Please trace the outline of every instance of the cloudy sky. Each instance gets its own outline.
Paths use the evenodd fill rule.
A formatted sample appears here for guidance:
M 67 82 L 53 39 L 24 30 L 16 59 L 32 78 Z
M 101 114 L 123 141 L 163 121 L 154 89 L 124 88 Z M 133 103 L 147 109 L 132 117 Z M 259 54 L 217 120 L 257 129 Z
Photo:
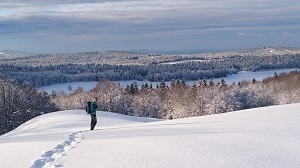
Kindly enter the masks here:
M 41 53 L 116 50 L 127 50 L 140 49 L 163 50 L 202 49 L 236 49 L 269 46 L 281 46 L 300 47 L 300 0 L 294 0 L 100 0 L 10 0 L 8 1 L 0 1 L 0 49 L 10 49 Z

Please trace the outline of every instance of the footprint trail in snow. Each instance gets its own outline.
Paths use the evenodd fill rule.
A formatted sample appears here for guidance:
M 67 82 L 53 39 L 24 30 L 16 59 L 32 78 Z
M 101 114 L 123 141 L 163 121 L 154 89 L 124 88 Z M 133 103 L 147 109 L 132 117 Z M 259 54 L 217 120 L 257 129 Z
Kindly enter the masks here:
M 62 157 L 64 152 L 69 150 L 72 148 L 83 139 L 83 131 L 80 131 L 76 133 L 72 133 L 71 136 L 70 134 L 68 140 L 58 145 L 53 149 L 46 152 L 37 160 L 36 159 L 31 167 L 32 168 L 52 168 L 61 167 L 61 165 L 56 165 L 57 160 L 61 157 Z

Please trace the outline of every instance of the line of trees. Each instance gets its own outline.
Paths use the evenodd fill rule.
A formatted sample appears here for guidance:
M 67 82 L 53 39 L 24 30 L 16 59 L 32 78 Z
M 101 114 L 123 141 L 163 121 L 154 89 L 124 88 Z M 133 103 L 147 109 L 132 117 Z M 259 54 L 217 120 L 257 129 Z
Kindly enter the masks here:
M 89 91 L 84 91 L 82 87 L 77 88 L 72 94 L 68 95 L 64 93 L 52 93 L 54 103 L 63 109 L 84 109 L 85 104 L 92 97 L 97 96 L 100 110 L 114 112 L 142 117 L 167 118 L 167 119 L 180 118 L 205 115 L 222 113 L 239 110 L 274 105 L 292 103 L 296 103 L 300 102 L 300 72 L 297 71 L 290 74 L 275 75 L 274 77 L 265 79 L 261 82 L 254 81 L 242 81 L 237 84 L 227 85 L 224 80 L 217 83 L 203 79 L 191 86 L 186 85 L 183 81 L 177 80 L 173 80 L 169 86 L 162 82 L 156 86 L 149 85 L 146 83 L 139 89 L 135 82 L 125 88 L 122 87 L 121 84 L 104 79 L 100 80 L 97 84 L 96 87 Z
M 229 65 L 222 63 L 212 63 L 208 62 L 206 63 L 192 63 L 172 65 L 164 64 L 166 65 L 151 65 L 147 66 L 139 65 L 103 65 L 99 64 L 77 65 L 70 65 L 42 66 L 34 67 L 10 65 L 9 64 L 0 66 L 0 70 L 4 75 L 12 77 L 20 82 L 28 82 L 37 86 L 45 86 L 53 84 L 62 83 L 84 81 L 97 81 L 104 78 L 112 81 L 129 80 L 146 80 L 154 82 L 165 80 L 180 79 L 184 78 L 187 80 L 196 80 L 202 78 L 219 78 L 223 76 L 230 75 L 238 72 L 238 70 Z
M 55 111 L 59 109 L 51 101 L 50 96 L 45 92 L 41 92 L 35 87 L 27 83 L 19 83 L 14 80 L 10 78 L 7 78 L 0 76 L 0 135 L 1 135 L 12 130 L 23 123 L 33 118 L 42 114 Z

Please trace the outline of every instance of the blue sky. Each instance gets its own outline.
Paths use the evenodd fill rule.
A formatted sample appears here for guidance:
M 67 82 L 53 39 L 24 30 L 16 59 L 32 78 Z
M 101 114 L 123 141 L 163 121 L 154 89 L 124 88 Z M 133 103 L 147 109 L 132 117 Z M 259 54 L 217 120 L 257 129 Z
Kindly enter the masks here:
M 92 51 L 111 50 L 127 50 L 140 49 L 163 50 L 202 49 L 237 49 L 270 46 L 277 46 L 300 47 L 300 0 L 294 0 L 184 0 L 101 0 L 88 0 L 84 1 L 78 0 L 53 0 L 49 1 L 27 0 L 11 0 L 7 2 L 0 2 L 0 49 L 11 49 L 31 52 L 48 53 Z

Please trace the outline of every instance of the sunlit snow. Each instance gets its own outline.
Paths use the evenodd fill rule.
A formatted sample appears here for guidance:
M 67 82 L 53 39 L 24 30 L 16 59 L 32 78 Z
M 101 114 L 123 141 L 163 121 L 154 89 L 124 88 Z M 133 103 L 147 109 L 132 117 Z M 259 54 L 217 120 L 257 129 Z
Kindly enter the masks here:
M 194 168 L 203 167 L 298 167 L 300 163 L 300 111 L 300 104 L 292 104 L 246 110 L 222 114 L 173 120 L 160 120 L 127 116 L 106 112 L 98 112 L 98 123 L 95 131 L 89 131 L 90 117 L 82 110 L 73 110 L 51 113 L 32 119 L 14 130 L 0 137 L 0 163 L 1 167 L 21 168 L 26 167 L 62 167 L 66 168 L 83 167 L 121 167 L 136 168 L 147 167 L 151 168 L 162 167 L 166 168 L 181 167 Z

